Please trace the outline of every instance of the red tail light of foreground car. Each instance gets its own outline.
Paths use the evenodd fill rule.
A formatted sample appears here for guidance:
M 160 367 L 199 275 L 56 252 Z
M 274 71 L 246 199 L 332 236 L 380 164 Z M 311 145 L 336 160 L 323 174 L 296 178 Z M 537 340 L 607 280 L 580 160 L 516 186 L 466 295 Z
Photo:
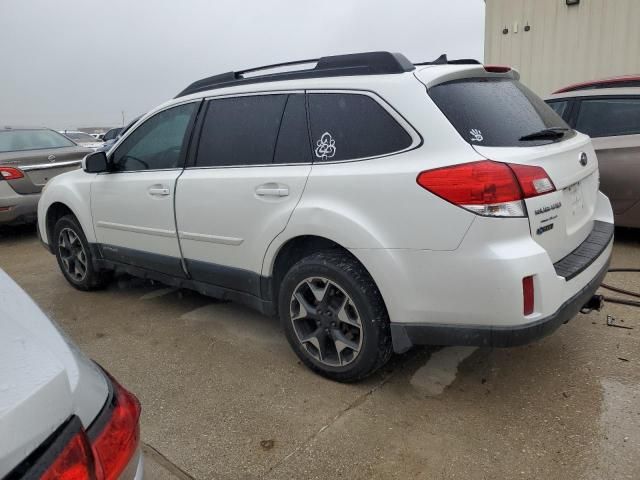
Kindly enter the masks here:
M 53 457 L 39 478 L 43 480 L 116 480 L 129 464 L 139 446 L 139 420 L 141 409 L 140 404 L 136 397 L 116 382 L 113 378 L 109 377 L 113 387 L 113 396 L 88 431 L 83 429 L 77 417 L 72 417 L 65 428 L 72 433 L 60 434 L 47 450 L 47 457 Z

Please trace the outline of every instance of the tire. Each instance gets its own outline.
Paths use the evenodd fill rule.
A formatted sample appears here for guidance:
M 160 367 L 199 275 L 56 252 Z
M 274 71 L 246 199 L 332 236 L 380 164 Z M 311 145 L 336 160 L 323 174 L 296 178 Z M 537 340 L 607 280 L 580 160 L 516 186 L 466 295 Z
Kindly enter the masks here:
M 96 270 L 94 266 L 92 253 L 88 242 L 76 218 L 72 215 L 66 215 L 58 220 L 54 227 L 53 236 L 50 240 L 54 249 L 58 264 L 66 280 L 76 289 L 85 291 L 102 289 L 109 283 L 112 277 L 112 272 Z
M 307 367 L 325 377 L 340 382 L 353 382 L 363 379 L 384 365 L 392 355 L 392 347 L 388 314 L 381 295 L 372 278 L 360 263 L 347 253 L 336 251 L 322 251 L 304 258 L 291 267 L 283 279 L 279 289 L 278 312 L 287 338 L 293 350 Z

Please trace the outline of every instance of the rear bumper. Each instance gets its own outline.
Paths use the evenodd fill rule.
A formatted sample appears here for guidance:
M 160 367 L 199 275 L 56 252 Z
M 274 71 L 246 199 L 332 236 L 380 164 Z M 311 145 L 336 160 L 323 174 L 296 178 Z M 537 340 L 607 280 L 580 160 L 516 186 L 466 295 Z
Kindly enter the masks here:
M 454 325 L 432 324 L 404 324 L 392 323 L 391 328 L 394 350 L 399 353 L 406 351 L 415 345 L 447 345 L 470 346 L 505 347 L 522 345 L 543 337 L 550 334 L 573 318 L 595 293 L 606 275 L 611 258 L 607 258 L 605 264 L 594 278 L 590 281 L 576 294 L 568 300 L 554 313 L 548 317 L 525 324 L 507 327 L 497 326 Z
M 23 195 L 16 193 L 10 185 L 5 181 L 0 181 L 0 224 L 25 223 L 29 223 L 36 220 L 37 212 L 37 205 L 41 194 L 33 194 Z
M 580 246 L 564 258 L 554 263 L 546 250 L 532 237 L 528 220 L 478 217 L 470 227 L 459 247 L 451 251 L 369 249 L 351 250 L 372 275 L 383 297 L 390 318 L 395 350 L 401 352 L 416 344 L 508 346 L 525 343 L 552 331 L 578 311 L 597 287 L 607 268 L 613 247 L 613 213 L 607 198 L 599 193 L 592 231 Z M 534 292 L 534 307 L 532 314 L 523 314 L 523 278 L 533 276 Z

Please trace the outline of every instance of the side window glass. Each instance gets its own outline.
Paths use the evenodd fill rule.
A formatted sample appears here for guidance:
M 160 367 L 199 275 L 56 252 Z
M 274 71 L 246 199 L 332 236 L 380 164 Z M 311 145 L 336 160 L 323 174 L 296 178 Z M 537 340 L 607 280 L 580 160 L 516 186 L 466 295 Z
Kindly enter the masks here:
M 274 163 L 311 163 L 311 148 L 308 131 L 306 115 L 305 98 L 304 94 L 290 94 L 288 97 L 280 128 L 274 158 Z
M 399 151 L 409 147 L 412 141 L 410 136 L 380 104 L 367 95 L 336 93 L 309 94 L 309 110 L 314 157 L 314 161 L 334 161 L 356 159 L 382 155 Z
M 238 166 L 272 164 L 280 125 L 288 95 L 282 94 L 273 94 L 217 99 L 209 102 L 201 133 L 195 166 Z
M 640 134 L 640 98 L 611 98 L 609 99 L 582 99 L 579 110 L 575 129 L 593 137 L 599 137 L 625 135 Z
M 566 118 L 565 114 L 568 106 L 568 102 L 569 101 L 566 100 L 562 101 L 558 101 L 548 102 L 548 104 L 558 115 L 564 119 L 566 119 Z
M 148 119 L 127 137 L 114 153 L 112 157 L 112 161 L 116 171 L 133 171 L 177 168 L 180 160 L 184 142 L 190 120 L 198 104 L 193 102 L 165 110 Z

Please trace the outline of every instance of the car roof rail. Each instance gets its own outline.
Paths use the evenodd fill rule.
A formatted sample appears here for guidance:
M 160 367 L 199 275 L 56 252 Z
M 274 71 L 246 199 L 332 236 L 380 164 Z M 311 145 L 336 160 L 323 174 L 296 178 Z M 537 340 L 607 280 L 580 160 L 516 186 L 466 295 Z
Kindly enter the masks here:
M 478 60 L 472 59 L 459 59 L 449 60 L 446 54 L 442 54 L 436 59 L 432 61 L 425 62 L 415 63 L 416 66 L 437 65 L 465 65 L 470 64 L 468 65 L 482 64 Z
M 281 63 L 252 68 L 240 71 L 232 71 L 205 78 L 192 83 L 174 98 L 177 98 L 191 94 L 213 89 L 246 84 L 285 80 L 347 76 L 390 74 L 395 74 L 409 72 L 416 68 L 403 54 L 380 51 L 370 52 L 330 56 L 313 59 Z M 257 72 L 313 63 L 317 64 L 312 68 L 308 68 L 277 73 L 268 73 L 253 75 Z
M 585 90 L 616 88 L 635 88 L 640 87 L 640 75 L 626 75 L 622 76 L 613 77 L 578 83 L 567 86 L 552 92 L 552 94 L 564 93 Z

